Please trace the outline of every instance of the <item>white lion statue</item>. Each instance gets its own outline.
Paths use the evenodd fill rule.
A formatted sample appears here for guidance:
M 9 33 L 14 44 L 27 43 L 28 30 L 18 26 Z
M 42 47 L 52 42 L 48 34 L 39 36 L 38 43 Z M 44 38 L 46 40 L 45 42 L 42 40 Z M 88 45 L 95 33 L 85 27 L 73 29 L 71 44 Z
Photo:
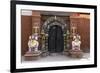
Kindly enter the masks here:
M 77 33 L 74 37 L 73 35 L 72 47 L 72 50 L 80 50 L 81 40 L 80 42 L 80 37 Z
M 31 35 L 33 36 L 29 36 L 29 39 L 28 44 L 29 50 L 30 52 L 34 50 L 35 52 L 38 51 L 39 42 L 38 41 L 38 35 Z

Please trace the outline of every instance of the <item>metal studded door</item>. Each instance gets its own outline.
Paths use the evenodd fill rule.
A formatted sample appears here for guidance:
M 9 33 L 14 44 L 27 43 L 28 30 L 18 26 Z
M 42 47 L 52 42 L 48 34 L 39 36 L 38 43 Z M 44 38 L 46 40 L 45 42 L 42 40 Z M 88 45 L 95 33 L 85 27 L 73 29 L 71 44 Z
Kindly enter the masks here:
M 61 27 L 57 25 L 54 25 L 50 27 L 49 31 L 48 35 L 49 33 L 48 42 L 48 51 L 51 53 L 59 53 L 63 51 L 64 49 L 64 45 L 63 32 Z

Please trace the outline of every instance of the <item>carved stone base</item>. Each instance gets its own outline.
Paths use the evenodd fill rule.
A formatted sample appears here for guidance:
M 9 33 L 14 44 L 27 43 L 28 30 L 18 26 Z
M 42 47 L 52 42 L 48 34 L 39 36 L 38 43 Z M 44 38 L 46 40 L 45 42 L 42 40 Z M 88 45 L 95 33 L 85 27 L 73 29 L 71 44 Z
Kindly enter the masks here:
M 39 51 L 35 52 L 26 52 L 25 56 L 24 54 L 24 59 L 27 60 L 36 60 L 40 58 L 41 52 Z
M 49 54 L 49 52 L 42 52 L 41 56 L 44 57 L 48 56 Z
M 71 57 L 76 58 L 82 58 L 83 54 L 83 51 L 81 50 L 69 50 L 69 53 Z
M 67 50 L 64 50 L 63 54 L 66 56 L 69 56 L 69 49 L 65 49 Z

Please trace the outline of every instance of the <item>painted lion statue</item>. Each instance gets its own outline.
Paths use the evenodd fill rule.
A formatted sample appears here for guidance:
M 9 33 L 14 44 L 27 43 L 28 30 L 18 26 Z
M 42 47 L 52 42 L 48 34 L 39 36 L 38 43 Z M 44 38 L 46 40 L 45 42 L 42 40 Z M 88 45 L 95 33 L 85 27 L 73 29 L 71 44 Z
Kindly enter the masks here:
M 38 41 L 38 36 L 32 35 L 33 36 L 29 36 L 28 47 L 29 47 L 29 51 L 38 51 L 39 42 Z
M 81 41 L 80 40 L 80 36 L 78 34 L 73 37 L 72 46 L 72 50 L 80 50 Z

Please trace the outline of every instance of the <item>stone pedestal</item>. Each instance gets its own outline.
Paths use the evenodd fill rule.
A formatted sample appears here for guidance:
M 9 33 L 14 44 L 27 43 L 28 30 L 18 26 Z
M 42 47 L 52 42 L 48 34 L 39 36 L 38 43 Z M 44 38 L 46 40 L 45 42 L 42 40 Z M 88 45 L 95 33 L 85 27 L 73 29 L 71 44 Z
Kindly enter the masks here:
M 48 56 L 49 54 L 49 52 L 45 51 L 47 52 L 42 52 L 41 56 L 44 57 Z
M 69 56 L 69 49 L 67 49 L 62 53 L 66 56 Z
M 83 51 L 81 50 L 69 50 L 69 55 L 74 58 L 82 58 L 83 56 Z
M 27 60 L 36 60 L 40 58 L 41 52 L 39 51 L 35 52 L 26 52 L 25 56 L 24 54 L 24 59 Z

